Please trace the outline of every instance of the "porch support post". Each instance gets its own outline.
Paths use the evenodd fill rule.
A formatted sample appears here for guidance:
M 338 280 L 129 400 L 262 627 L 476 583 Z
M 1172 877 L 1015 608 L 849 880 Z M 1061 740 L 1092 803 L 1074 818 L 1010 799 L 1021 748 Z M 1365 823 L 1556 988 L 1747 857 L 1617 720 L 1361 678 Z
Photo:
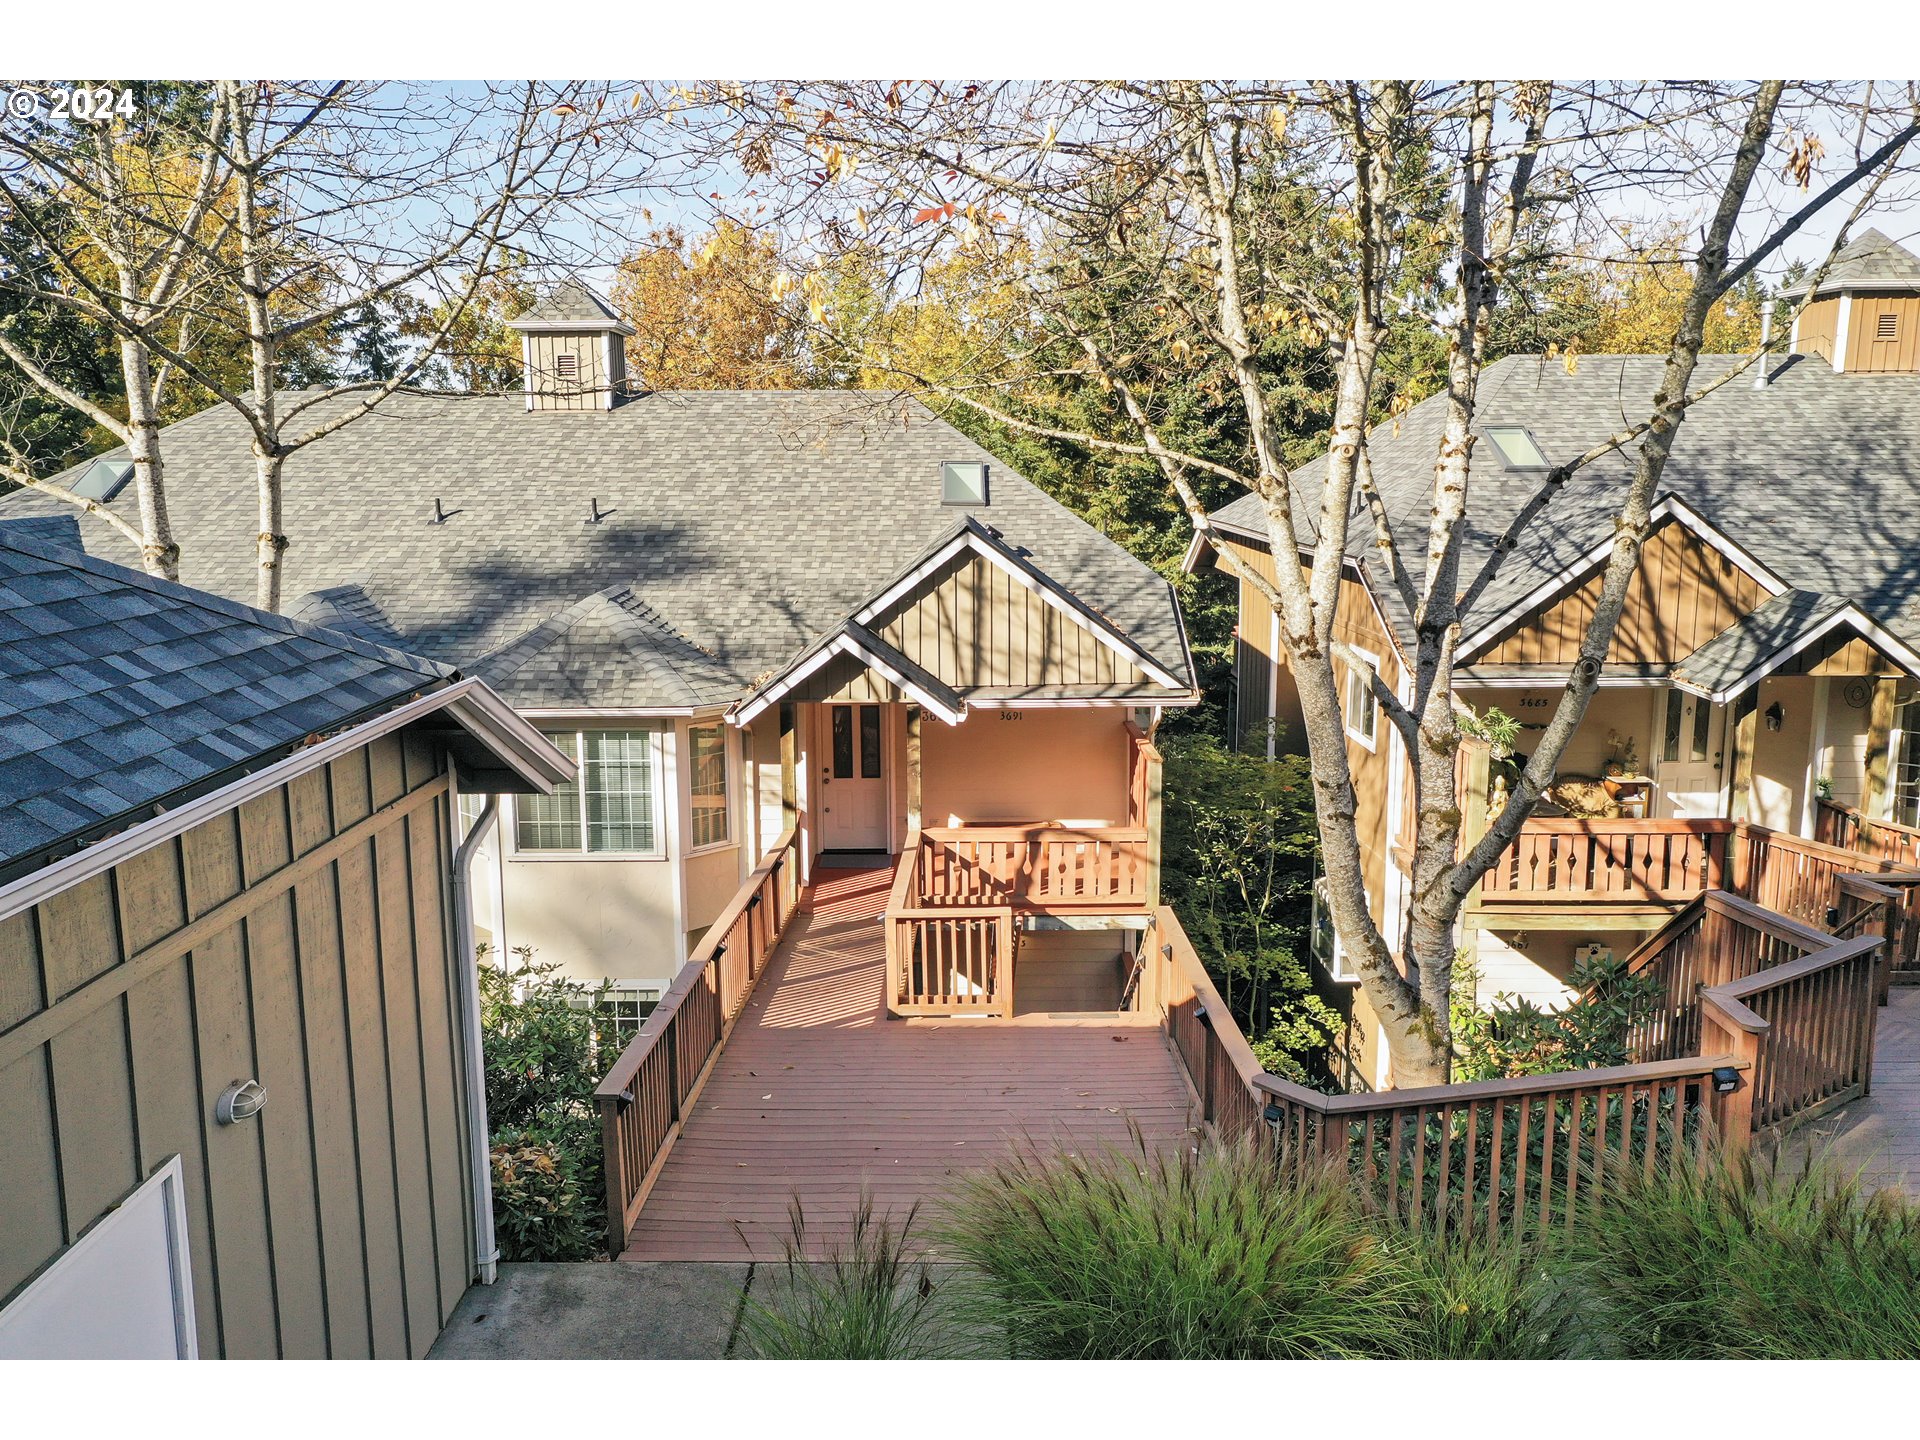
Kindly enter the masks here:
M 922 827 L 922 792 L 921 741 L 922 709 L 917 705 L 908 705 L 906 713 L 906 800 L 908 833 L 918 832 Z
M 1866 814 L 1873 819 L 1887 819 L 1891 769 L 1890 748 L 1898 680 L 1881 677 L 1875 681 L 1870 711 L 1866 761 L 1867 777 Z
M 1149 744 L 1147 751 L 1145 796 L 1146 810 L 1144 821 L 1147 833 L 1146 907 L 1150 913 L 1160 905 L 1163 807 L 1163 762 L 1158 748 Z
M 1755 743 L 1755 728 L 1758 692 L 1756 688 L 1748 691 L 1735 701 L 1732 728 L 1732 760 L 1729 805 L 1729 819 L 1744 820 L 1749 813 Z

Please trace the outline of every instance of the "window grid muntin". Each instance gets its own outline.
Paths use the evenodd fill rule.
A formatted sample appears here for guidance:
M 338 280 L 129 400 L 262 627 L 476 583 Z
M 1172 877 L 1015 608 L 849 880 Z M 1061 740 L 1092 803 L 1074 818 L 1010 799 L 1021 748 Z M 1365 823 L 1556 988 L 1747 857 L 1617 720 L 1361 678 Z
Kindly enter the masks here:
M 725 732 L 720 725 L 689 727 L 689 782 L 693 848 L 727 843 L 730 839 L 730 819 Z

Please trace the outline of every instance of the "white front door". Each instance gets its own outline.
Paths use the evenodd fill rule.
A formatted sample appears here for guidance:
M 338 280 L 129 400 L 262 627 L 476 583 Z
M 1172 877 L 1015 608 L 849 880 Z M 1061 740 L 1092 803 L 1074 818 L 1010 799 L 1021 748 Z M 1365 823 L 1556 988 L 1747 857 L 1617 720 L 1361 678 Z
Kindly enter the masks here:
M 888 845 L 883 710 L 879 704 L 832 704 L 826 707 L 826 733 L 822 757 L 823 848 L 830 850 L 885 850 Z
M 1668 690 L 1658 732 L 1657 766 L 1658 816 L 1664 818 L 1720 818 L 1726 708 L 1677 689 Z
M 0 1359 L 194 1359 L 197 1349 L 182 1166 L 176 1155 L 67 1249 L 0 1312 Z

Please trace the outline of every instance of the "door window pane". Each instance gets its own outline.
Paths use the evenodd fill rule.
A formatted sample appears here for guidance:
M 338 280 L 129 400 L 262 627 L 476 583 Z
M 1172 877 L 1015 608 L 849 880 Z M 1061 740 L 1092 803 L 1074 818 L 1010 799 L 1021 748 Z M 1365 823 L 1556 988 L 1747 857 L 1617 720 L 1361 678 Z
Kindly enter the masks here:
M 1661 756 L 1663 762 L 1676 762 L 1679 758 L 1679 753 L 1684 697 L 1679 690 L 1669 690 Z
M 520 795 L 515 802 L 517 848 L 524 851 L 578 851 L 581 847 L 581 820 L 579 783 L 572 781 L 557 785 L 551 795 Z M 577 733 L 560 733 L 547 736 L 555 746 L 577 762 L 579 758 Z
M 853 707 L 846 705 L 832 706 L 831 718 L 832 734 L 832 769 L 834 779 L 851 779 L 854 772 L 854 750 Z
M 860 771 L 862 778 L 878 778 L 881 773 L 881 744 L 880 707 L 876 705 L 865 705 L 860 708 L 861 754 Z
M 654 773 L 651 734 L 645 731 L 586 731 L 587 850 L 599 852 L 645 852 L 654 849 Z
M 725 843 L 729 838 L 726 748 L 723 730 L 718 726 L 700 726 L 689 729 L 689 763 L 693 845 L 697 847 Z
M 1695 761 L 1705 761 L 1708 757 L 1708 744 L 1710 735 L 1711 705 L 1705 699 L 1695 698 L 1693 705 L 1693 721 L 1690 758 Z

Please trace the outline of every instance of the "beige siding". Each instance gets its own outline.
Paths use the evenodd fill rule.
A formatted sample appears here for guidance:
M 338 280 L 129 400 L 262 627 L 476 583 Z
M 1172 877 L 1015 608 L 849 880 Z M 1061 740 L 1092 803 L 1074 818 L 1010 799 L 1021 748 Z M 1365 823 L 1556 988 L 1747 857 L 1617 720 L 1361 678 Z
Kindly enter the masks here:
M 1105 825 L 1126 825 L 1129 751 L 1125 730 L 1127 712 L 1120 707 L 1008 710 L 977 709 L 959 726 L 948 726 L 927 715 L 921 721 L 923 824 L 936 826 L 959 823 L 989 824 L 1052 820 Z
M 1679 523 L 1667 522 L 1648 538 L 1608 656 L 1610 664 L 1671 664 L 1685 657 L 1766 599 L 1758 583 Z M 1572 663 L 1591 621 L 1602 582 L 1598 575 L 1519 625 L 1512 633 L 1470 659 L 1475 665 Z
M 571 334 L 531 333 L 526 335 L 524 353 L 529 365 L 527 380 L 534 410 L 588 411 L 609 408 L 609 389 L 618 376 L 607 374 L 608 339 L 602 334 Z M 623 353 L 617 338 L 613 345 L 616 366 L 623 369 Z M 562 373 L 564 356 L 572 356 L 574 373 L 572 378 Z
M 883 677 L 869 670 L 863 662 L 852 655 L 837 655 L 818 670 L 802 679 L 784 698 L 796 702 L 853 702 L 886 703 L 904 699 L 899 690 Z
M 228 1357 L 422 1356 L 474 1270 L 464 1097 L 466 1081 L 456 1002 L 463 967 L 450 946 L 448 786 L 442 758 L 426 742 L 388 736 L 0 922 L 0 1154 L 7 1156 L 6 1203 L 0 1205 L 0 1298 L 12 1291 L 173 1153 L 183 1157 L 201 1353 Z M 235 1078 L 259 1078 L 271 1097 L 258 1119 L 220 1127 L 211 1115 L 217 1095 Z
M 1840 300 L 1837 296 L 1815 300 L 1806 306 L 1799 319 L 1796 349 L 1800 354 L 1820 357 L 1832 361 L 1835 348 Z
M 958 687 L 1000 687 L 1082 685 L 1133 687 L 1154 683 L 1080 621 L 1032 592 L 992 561 L 970 553 L 944 571 L 928 578 L 870 625 L 881 638 L 947 684 Z
M 1852 297 L 1845 370 L 1859 373 L 1920 373 L 1920 295 L 1856 295 Z M 1890 333 L 1882 339 L 1883 324 Z

